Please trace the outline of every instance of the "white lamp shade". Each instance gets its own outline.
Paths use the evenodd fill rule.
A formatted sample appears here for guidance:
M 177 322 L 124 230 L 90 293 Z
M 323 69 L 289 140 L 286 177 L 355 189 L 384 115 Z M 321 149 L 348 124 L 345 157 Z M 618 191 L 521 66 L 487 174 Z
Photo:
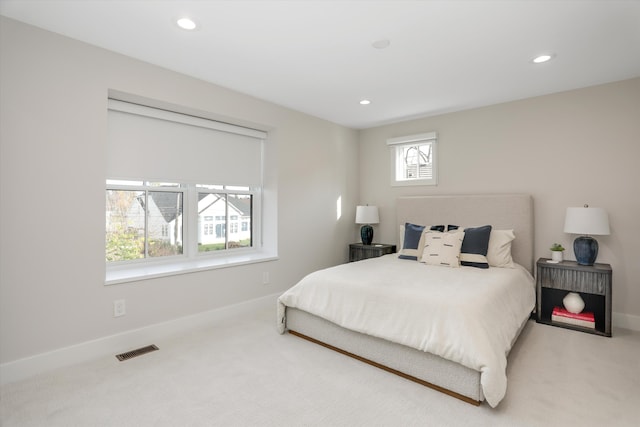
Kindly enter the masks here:
M 610 235 L 610 230 L 609 225 L 608 216 L 605 210 L 601 208 L 585 207 L 568 207 L 566 213 L 564 231 L 566 233 L 589 235 Z
M 356 224 L 379 224 L 379 217 L 378 208 L 375 206 L 370 206 L 357 206 L 356 213 Z

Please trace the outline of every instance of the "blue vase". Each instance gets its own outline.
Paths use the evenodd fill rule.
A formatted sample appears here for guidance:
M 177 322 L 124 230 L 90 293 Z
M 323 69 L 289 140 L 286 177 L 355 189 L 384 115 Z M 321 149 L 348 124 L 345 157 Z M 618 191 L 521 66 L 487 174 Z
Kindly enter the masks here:
M 373 227 L 370 225 L 365 225 L 361 227 L 361 235 L 362 243 L 365 245 L 371 245 L 373 238 Z
M 574 252 L 578 264 L 583 265 L 589 266 L 593 265 L 597 257 L 598 251 L 598 244 L 596 240 L 591 237 L 587 236 L 582 236 L 575 239 L 573 244 Z

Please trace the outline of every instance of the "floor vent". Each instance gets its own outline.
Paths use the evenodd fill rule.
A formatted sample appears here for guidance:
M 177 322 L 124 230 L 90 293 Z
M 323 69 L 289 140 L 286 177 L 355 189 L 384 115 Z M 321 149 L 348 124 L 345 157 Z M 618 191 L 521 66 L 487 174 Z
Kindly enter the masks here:
M 131 351 L 116 355 L 117 359 L 120 361 L 124 361 L 132 358 L 138 356 L 154 351 L 159 350 L 159 348 L 155 345 L 152 345 L 148 346 L 137 349 Z

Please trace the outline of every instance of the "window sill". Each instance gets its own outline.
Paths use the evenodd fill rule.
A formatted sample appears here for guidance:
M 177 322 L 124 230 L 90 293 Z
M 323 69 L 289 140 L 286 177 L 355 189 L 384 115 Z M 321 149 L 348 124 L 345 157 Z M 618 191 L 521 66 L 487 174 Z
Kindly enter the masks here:
M 185 274 L 209 270 L 232 267 L 277 260 L 279 256 L 261 252 L 252 252 L 223 257 L 201 258 L 193 260 L 156 264 L 149 264 L 141 266 L 129 266 L 125 268 L 117 268 L 111 269 L 107 268 L 105 281 L 105 285 L 112 285 L 169 276 Z
M 415 179 L 411 180 L 402 180 L 404 181 L 392 180 L 391 182 L 391 186 L 395 187 L 400 186 L 436 186 L 437 184 L 438 183 L 434 180 L 426 180 Z

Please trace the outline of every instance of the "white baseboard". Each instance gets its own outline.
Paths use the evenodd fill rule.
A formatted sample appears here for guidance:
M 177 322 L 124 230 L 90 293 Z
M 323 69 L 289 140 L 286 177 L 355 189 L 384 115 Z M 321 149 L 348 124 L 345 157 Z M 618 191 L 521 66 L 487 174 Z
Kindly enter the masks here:
M 613 312 L 612 315 L 612 323 L 614 327 L 617 327 L 636 331 L 640 331 L 640 316 L 633 315 L 621 313 Z
M 146 345 L 150 342 L 175 335 L 182 332 L 219 321 L 230 316 L 265 307 L 269 304 L 273 304 L 274 312 L 274 331 L 275 329 L 275 313 L 277 294 L 273 294 L 255 299 L 193 315 L 93 340 L 62 348 L 10 362 L 0 364 L 0 384 L 5 384 L 28 378 L 38 374 L 59 368 L 127 351 Z

